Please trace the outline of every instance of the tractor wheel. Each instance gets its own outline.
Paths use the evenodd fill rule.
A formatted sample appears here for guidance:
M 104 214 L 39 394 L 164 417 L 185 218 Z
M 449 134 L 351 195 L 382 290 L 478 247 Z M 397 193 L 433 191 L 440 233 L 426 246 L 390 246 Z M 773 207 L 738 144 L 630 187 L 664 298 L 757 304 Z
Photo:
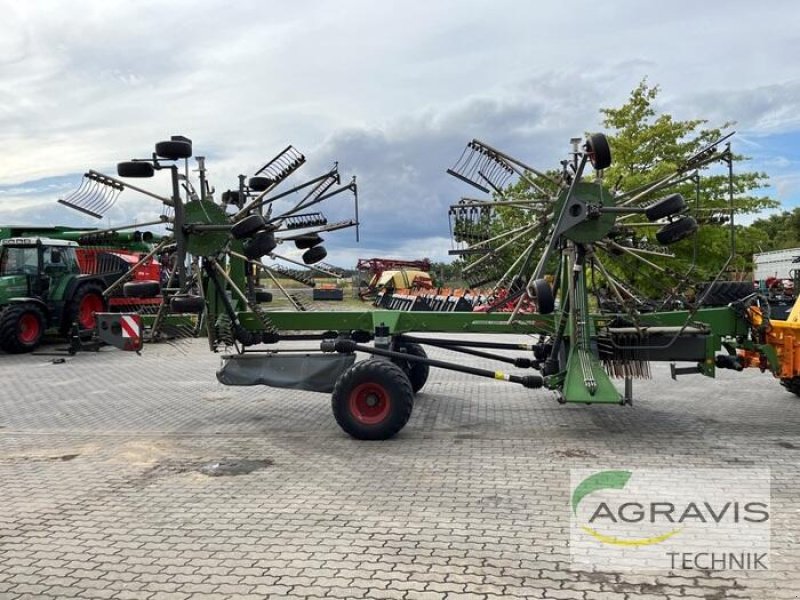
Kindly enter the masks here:
M 800 397 L 800 377 L 794 377 L 792 378 L 785 378 L 780 380 L 781 385 L 787 389 L 790 392 Z
M 645 215 L 648 220 L 652 222 L 673 215 L 682 211 L 688 206 L 682 194 L 676 193 L 659 200 L 645 209 Z
M 686 216 L 666 224 L 657 231 L 656 236 L 659 243 L 663 245 L 670 245 L 689 237 L 697 231 L 698 225 L 696 221 L 693 217 Z
M 265 221 L 262 215 L 254 214 L 246 217 L 239 221 L 231 227 L 231 235 L 236 239 L 243 239 L 249 237 L 254 234 L 265 226 Z
M 415 394 L 423 388 L 429 376 L 430 366 L 424 363 L 399 359 L 393 359 L 392 362 L 400 367 L 405 373 L 409 380 L 412 390 Z M 399 351 L 404 352 L 410 355 L 427 358 L 427 354 L 422 345 L 415 343 L 405 343 L 400 347 Z
M 170 303 L 170 308 L 173 313 L 201 313 L 205 308 L 205 302 L 202 297 L 194 295 L 176 295 L 171 298 Z
M 123 284 L 123 293 L 125 297 L 151 298 L 161 295 L 161 287 L 159 282 L 155 281 L 136 281 Z
M 267 177 L 251 177 L 248 182 L 248 187 L 253 191 L 257 192 L 261 192 L 265 191 L 273 184 L 273 180 Z
M 752 295 L 755 291 L 752 282 L 722 281 L 717 281 L 709 291 L 703 302 L 703 306 L 711 307 L 714 306 L 726 306 L 743 298 Z M 705 294 L 707 288 L 713 284 L 709 282 L 700 285 L 700 289 L 697 290 L 696 295 L 698 299 Z
M 78 287 L 69 301 L 63 318 L 61 322 L 61 334 L 67 334 L 74 323 L 78 323 L 79 331 L 94 330 L 96 322 L 95 313 L 107 311 L 107 302 L 103 295 L 103 289 L 99 284 L 88 283 Z
M 535 279 L 532 284 L 533 285 L 534 299 L 539 314 L 550 314 L 554 311 L 555 305 L 555 300 L 551 286 L 543 279 Z
M 121 162 L 117 164 L 117 172 L 120 177 L 139 178 L 148 178 L 154 176 L 154 168 L 152 164 L 147 162 L 130 161 L 128 162 Z
M 170 160 L 175 160 L 189 158 L 192 156 L 192 143 L 188 141 L 176 140 L 172 140 L 168 141 L 163 141 L 155 144 L 155 152 L 157 156 Z
M 315 233 L 311 233 L 295 238 L 294 242 L 296 247 L 299 249 L 308 249 L 313 247 L 323 242 L 323 239 L 319 235 Z
M 590 162 L 595 170 L 601 170 L 610 166 L 612 161 L 610 147 L 607 138 L 603 133 L 592 134 L 588 139 L 585 146 Z
M 391 438 L 405 426 L 412 414 L 414 395 L 409 379 L 400 367 L 386 360 L 366 360 L 352 366 L 337 379 L 332 395 L 332 408 L 335 419 L 341 428 L 352 437 L 363 440 L 383 440 Z
M 269 254 L 276 248 L 277 244 L 273 231 L 261 231 L 245 242 L 243 250 L 247 258 L 251 260 L 259 260 L 264 256 Z
M 8 306 L 0 315 L 0 348 L 7 352 L 16 354 L 30 352 L 39 346 L 45 330 L 45 317 L 42 311 L 37 305 L 29 303 Z
M 303 262 L 307 265 L 311 265 L 316 263 L 324 259 L 327 255 L 327 251 L 324 247 L 320 246 L 316 246 L 309 249 L 302 255 Z

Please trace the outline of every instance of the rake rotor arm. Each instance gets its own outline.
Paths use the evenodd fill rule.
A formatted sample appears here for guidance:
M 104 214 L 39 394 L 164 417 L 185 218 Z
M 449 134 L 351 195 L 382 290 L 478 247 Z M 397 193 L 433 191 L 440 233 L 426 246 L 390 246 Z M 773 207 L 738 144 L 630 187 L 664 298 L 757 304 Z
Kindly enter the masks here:
M 349 221 L 344 221 L 316 227 L 309 229 L 304 229 L 303 233 L 301 233 L 294 235 L 276 238 L 280 241 L 293 241 L 311 233 L 317 233 L 330 232 L 348 228 L 351 227 L 356 227 L 360 224 L 355 220 L 347 220 Z
M 333 197 L 344 192 L 349 191 L 356 192 L 357 188 L 356 183 L 352 182 L 351 183 L 324 194 L 309 202 L 302 206 L 296 206 L 291 210 L 269 220 L 269 223 L 281 222 L 299 211 L 310 207 Z
M 174 207 L 174 200 L 168 197 L 159 195 L 147 190 L 118 179 L 93 170 L 89 170 L 88 175 L 93 178 L 103 178 L 121 187 L 121 189 L 130 189 L 158 200 L 167 206 Z
M 314 265 L 307 265 L 299 261 L 294 260 L 290 258 L 275 253 L 271 253 L 270 256 L 271 258 L 281 260 L 322 274 L 331 277 L 338 278 L 340 274 L 320 268 Z
M 91 235 L 98 235 L 114 233 L 122 231 L 144 227 L 169 223 L 172 220 L 167 217 L 163 216 L 160 219 L 152 221 L 141 223 L 126 224 L 126 225 L 111 227 L 106 229 L 96 230 L 91 230 Z
M 265 199 L 266 194 L 272 190 L 267 190 L 258 195 L 252 202 L 244 207 L 232 217 L 234 221 L 240 220 L 246 215 L 256 209 L 297 192 L 301 190 L 320 183 L 330 177 L 335 170 L 334 170 L 319 176 L 274 196 Z
M 557 184 L 558 182 L 549 175 L 538 170 L 509 155 L 502 152 L 477 139 L 473 139 L 473 143 L 485 149 L 491 153 L 499 157 L 508 162 L 551 182 L 552 183 Z M 522 172 L 515 170 L 520 176 L 524 176 Z M 541 189 L 536 184 L 532 184 L 538 189 Z

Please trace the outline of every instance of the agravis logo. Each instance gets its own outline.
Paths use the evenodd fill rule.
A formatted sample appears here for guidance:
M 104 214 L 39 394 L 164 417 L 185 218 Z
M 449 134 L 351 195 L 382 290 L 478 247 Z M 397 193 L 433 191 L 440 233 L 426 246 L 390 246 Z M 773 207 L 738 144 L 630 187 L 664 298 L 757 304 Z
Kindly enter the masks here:
M 611 489 L 623 489 L 632 475 L 630 471 L 602 471 L 586 478 L 575 488 L 572 494 L 571 503 L 574 515 L 577 516 L 578 506 L 583 499 L 598 490 Z M 680 532 L 680 527 L 659 535 L 642 538 L 636 538 L 626 539 L 611 535 L 606 535 L 587 525 L 582 525 L 581 529 L 604 544 L 623 546 L 642 546 L 660 543 Z M 601 502 L 588 521 L 592 523 L 601 516 L 610 516 L 612 521 L 616 521 L 613 514 L 605 502 Z M 622 506 L 632 505 L 636 503 L 628 503 Z
M 672 469 L 652 470 L 642 469 L 593 471 L 573 470 L 570 492 L 571 528 L 570 548 L 574 561 L 595 566 L 611 566 L 637 568 L 687 568 L 742 569 L 766 568 L 769 545 L 769 474 L 768 470 L 704 469 Z

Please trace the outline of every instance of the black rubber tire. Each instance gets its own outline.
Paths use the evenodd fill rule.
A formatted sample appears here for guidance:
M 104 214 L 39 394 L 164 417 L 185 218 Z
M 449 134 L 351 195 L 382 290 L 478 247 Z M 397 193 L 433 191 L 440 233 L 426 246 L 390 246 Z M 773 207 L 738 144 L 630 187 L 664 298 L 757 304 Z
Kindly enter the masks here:
M 698 230 L 698 225 L 696 221 L 693 217 L 686 216 L 666 224 L 659 229 L 656 234 L 656 238 L 661 245 L 670 245 L 686 238 L 694 234 Z
M 551 286 L 543 279 L 537 279 L 533 281 L 533 290 L 535 293 L 534 300 L 536 304 L 538 313 L 543 315 L 552 313 L 555 308 L 555 300 Z
M 394 359 L 391 361 L 402 368 L 409 380 L 412 390 L 415 394 L 423 388 L 428 379 L 430 368 L 428 364 L 418 362 L 399 359 Z M 413 356 L 427 358 L 427 354 L 422 345 L 415 343 L 405 343 L 397 350 Z
M 182 294 L 173 296 L 170 300 L 170 308 L 173 313 L 189 313 L 200 314 L 205 308 L 205 302 L 202 297 L 195 295 Z
M 745 281 L 741 282 L 733 281 L 717 281 L 709 291 L 703 302 L 703 306 L 726 306 L 743 298 L 752 295 L 755 290 L 752 282 Z M 708 287 L 712 285 L 711 281 L 700 285 L 696 292 L 697 299 L 704 295 Z
M 311 233 L 295 238 L 294 242 L 296 247 L 299 249 L 309 249 L 316 246 L 324 241 L 319 235 L 315 233 Z
M 157 156 L 170 160 L 174 160 L 190 158 L 192 155 L 192 143 L 188 141 L 178 140 L 170 140 L 156 143 L 155 146 L 155 152 Z
M 87 322 L 82 318 L 81 311 L 81 305 L 84 301 L 88 301 L 92 296 L 95 300 L 100 299 L 97 303 L 98 312 L 108 312 L 108 302 L 103 296 L 103 287 L 96 283 L 86 283 L 77 288 L 68 302 L 62 318 L 61 327 L 61 334 L 67 334 L 70 330 L 73 323 L 77 323 L 80 331 L 94 330 L 94 323 Z
M 155 281 L 136 281 L 123 284 L 123 295 L 126 297 L 152 298 L 161 295 L 161 287 L 159 282 Z
M 243 239 L 251 236 L 264 227 L 266 223 L 262 215 L 252 214 L 235 223 L 231 228 L 231 235 L 236 239 Z
M 414 394 L 408 378 L 402 369 L 394 363 L 384 360 L 367 360 L 355 364 L 345 371 L 337 380 L 331 398 L 333 415 L 341 428 L 352 437 L 363 440 L 384 440 L 393 437 L 407 424 L 413 410 Z M 359 412 L 359 408 L 370 402 L 370 397 L 377 400 L 377 414 L 371 416 Z
M 601 133 L 597 133 L 589 136 L 585 146 L 590 162 L 595 170 L 601 170 L 610 166 L 612 161 L 611 150 L 607 139 L 605 135 Z
M 663 218 L 671 216 L 680 212 L 686 209 L 687 204 L 683 196 L 679 193 L 675 193 L 664 198 L 647 207 L 645 215 L 649 221 L 653 222 Z
M 327 255 L 327 250 L 322 246 L 316 246 L 307 250 L 303 253 L 302 258 L 303 262 L 307 265 L 311 265 L 316 263 L 324 259 Z
M 31 302 L 7 306 L 0 314 L 0 348 L 9 353 L 18 354 L 34 351 L 40 344 L 46 327 L 45 317 L 41 308 Z M 23 328 L 23 321 L 25 317 L 35 319 L 38 324 L 38 333 L 27 336 Z
M 257 304 L 265 303 L 269 303 L 273 301 L 273 297 L 272 293 L 265 290 L 255 290 L 255 300 Z
M 265 191 L 273 184 L 273 180 L 267 177 L 262 177 L 256 176 L 250 178 L 248 182 L 248 186 L 252 191 L 257 192 L 261 192 Z
M 795 377 L 791 378 L 784 378 L 780 380 L 781 385 L 789 391 L 797 396 L 800 396 L 800 377 Z
M 152 164 L 147 162 L 129 161 L 127 162 L 121 162 L 117 164 L 117 173 L 120 177 L 137 178 L 148 178 L 154 176 L 154 168 Z
M 272 252 L 276 248 L 277 244 L 273 231 L 261 231 L 245 242 L 243 250 L 248 259 L 253 260 L 258 260 Z

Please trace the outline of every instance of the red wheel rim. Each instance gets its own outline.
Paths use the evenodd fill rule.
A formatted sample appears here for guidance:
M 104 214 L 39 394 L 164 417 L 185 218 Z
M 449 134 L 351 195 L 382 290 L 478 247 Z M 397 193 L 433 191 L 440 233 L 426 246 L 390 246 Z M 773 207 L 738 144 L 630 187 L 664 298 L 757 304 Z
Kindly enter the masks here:
M 94 313 L 104 311 L 104 306 L 103 299 L 99 295 L 92 293 L 93 294 L 88 294 L 81 299 L 78 311 L 78 320 L 81 327 L 85 329 L 93 329 L 95 326 L 95 318 Z
M 349 410 L 355 420 L 364 425 L 374 425 L 381 422 L 388 416 L 391 406 L 391 401 L 389 395 L 383 386 L 371 382 L 361 384 L 354 389 L 350 394 L 349 399 Z
M 35 314 L 27 313 L 22 315 L 19 321 L 19 339 L 21 342 L 26 344 L 35 342 L 38 338 L 41 332 L 41 325 Z

